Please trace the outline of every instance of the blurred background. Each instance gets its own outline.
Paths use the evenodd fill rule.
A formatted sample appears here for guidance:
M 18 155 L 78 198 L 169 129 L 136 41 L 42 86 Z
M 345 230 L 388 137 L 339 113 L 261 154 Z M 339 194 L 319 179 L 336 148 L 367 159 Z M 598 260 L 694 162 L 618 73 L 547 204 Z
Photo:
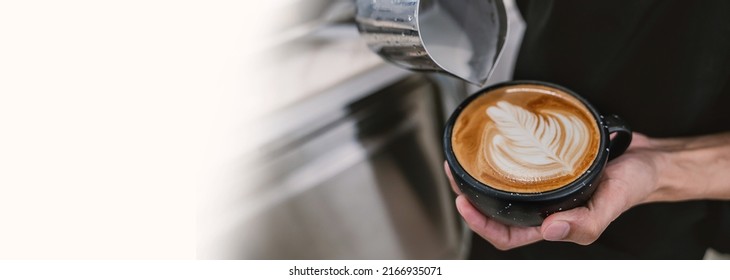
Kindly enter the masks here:
M 244 64 L 256 78 L 248 80 L 248 118 L 245 123 L 245 139 L 230 160 L 231 169 L 215 190 L 208 189 L 198 209 L 198 254 L 199 258 L 266 259 L 462 259 L 468 256 L 471 237 L 455 210 L 452 194 L 443 171 L 442 132 L 444 123 L 457 104 L 476 88 L 452 77 L 440 74 L 409 72 L 387 63 L 367 48 L 355 25 L 355 0 L 280 0 L 267 2 L 258 12 L 274 9 L 279 16 L 275 25 L 257 25 L 260 36 Z M 504 52 L 489 84 L 510 79 L 514 60 L 524 26 L 511 1 L 505 1 L 509 10 L 510 34 Z

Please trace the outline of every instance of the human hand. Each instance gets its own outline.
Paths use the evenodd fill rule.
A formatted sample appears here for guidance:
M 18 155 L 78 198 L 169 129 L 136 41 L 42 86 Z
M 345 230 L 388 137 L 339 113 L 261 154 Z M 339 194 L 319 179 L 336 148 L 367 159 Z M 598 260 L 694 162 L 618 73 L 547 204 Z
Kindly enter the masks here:
M 634 133 L 632 143 L 624 154 L 610 162 L 607 167 L 594 195 L 585 206 L 553 214 L 546 218 L 541 226 L 531 227 L 521 227 L 505 225 L 485 216 L 472 206 L 458 188 L 446 163 L 444 167 L 453 189 L 458 195 L 456 202 L 456 207 L 470 228 L 497 248 L 501 250 L 507 250 L 536 242 L 541 240 L 573 242 L 578 244 L 587 245 L 595 241 L 613 220 L 630 208 L 639 204 L 658 200 L 662 197 L 661 190 L 658 186 L 659 174 L 663 165 L 662 153 L 656 142 L 641 134 Z

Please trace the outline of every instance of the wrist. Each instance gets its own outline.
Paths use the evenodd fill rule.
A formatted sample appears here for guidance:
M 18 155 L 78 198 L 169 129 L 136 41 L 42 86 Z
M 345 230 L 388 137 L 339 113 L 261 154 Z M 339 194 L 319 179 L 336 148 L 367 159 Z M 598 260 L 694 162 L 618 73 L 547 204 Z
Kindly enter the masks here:
M 657 179 L 655 191 L 651 198 L 655 201 L 676 201 L 708 198 L 707 188 L 710 182 L 707 173 L 713 166 L 707 166 L 716 151 L 709 149 L 701 149 L 690 148 L 691 144 L 689 141 L 684 143 L 678 140 L 671 140 L 670 145 L 664 145 L 658 144 L 654 149 L 654 160 L 657 172 Z
M 657 178 L 654 191 L 649 198 L 652 202 L 671 201 L 681 200 L 682 194 L 683 192 L 682 187 L 684 183 L 685 176 L 680 175 L 683 171 L 681 167 L 683 165 L 682 161 L 684 160 L 680 152 L 673 150 L 656 150 L 653 157 L 657 173 L 656 178 Z

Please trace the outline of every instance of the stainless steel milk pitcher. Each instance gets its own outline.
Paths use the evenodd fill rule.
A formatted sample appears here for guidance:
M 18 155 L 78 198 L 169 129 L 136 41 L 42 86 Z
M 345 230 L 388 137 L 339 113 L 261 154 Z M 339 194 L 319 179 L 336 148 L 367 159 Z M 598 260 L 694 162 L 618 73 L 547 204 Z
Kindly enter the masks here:
M 402 67 L 413 70 L 438 71 L 445 72 L 474 84 L 483 85 L 490 75 L 499 57 L 506 39 L 507 29 L 506 11 L 502 0 L 357 0 L 357 21 L 359 30 L 371 49 L 385 59 Z

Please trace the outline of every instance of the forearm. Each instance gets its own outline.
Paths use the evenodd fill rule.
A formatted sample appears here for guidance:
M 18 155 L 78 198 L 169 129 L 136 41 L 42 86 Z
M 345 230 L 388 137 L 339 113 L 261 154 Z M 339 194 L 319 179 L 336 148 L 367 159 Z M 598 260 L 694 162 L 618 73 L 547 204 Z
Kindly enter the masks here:
M 730 133 L 719 134 L 699 137 L 672 139 L 657 139 L 651 140 L 651 147 L 656 151 L 657 159 L 657 168 L 659 172 L 656 191 L 649 197 L 649 201 L 674 201 L 700 199 L 715 199 L 726 200 L 730 199 Z

